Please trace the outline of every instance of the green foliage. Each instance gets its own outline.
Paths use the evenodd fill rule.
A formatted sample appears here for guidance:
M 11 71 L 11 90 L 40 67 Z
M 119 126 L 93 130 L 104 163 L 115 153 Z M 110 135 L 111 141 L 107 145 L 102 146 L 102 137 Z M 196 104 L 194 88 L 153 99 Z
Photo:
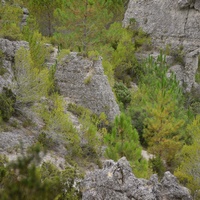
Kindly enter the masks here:
M 58 7 L 54 13 L 55 18 L 57 26 L 55 27 L 54 40 L 59 46 L 70 48 L 70 50 L 81 51 L 85 56 L 90 51 L 95 49 L 104 39 L 104 33 L 109 25 L 114 21 L 112 16 L 118 17 L 120 12 L 118 8 L 123 8 L 122 1 L 118 1 L 112 0 L 109 1 L 105 0 L 88 0 L 84 1 L 80 0 L 70 0 L 61 5 L 63 7 Z
M 81 125 L 81 140 L 84 140 L 84 143 L 80 144 L 83 151 L 83 157 L 87 160 L 94 162 L 99 165 L 99 159 L 102 154 L 103 137 L 107 132 L 106 127 L 108 127 L 109 123 L 105 114 L 106 113 L 102 113 L 98 116 L 94 114 L 89 110 L 81 106 L 74 104 L 69 104 L 68 106 L 68 110 L 77 116 Z
M 131 93 L 127 87 L 121 82 L 116 82 L 114 86 L 114 90 L 118 101 L 123 103 L 124 105 L 125 106 L 130 103 L 131 99 Z
M 74 153 L 77 157 L 80 155 L 81 151 L 79 145 L 79 139 L 78 134 L 72 123 L 69 118 L 68 114 L 65 113 L 65 103 L 62 97 L 57 94 L 53 94 L 49 100 L 50 101 L 44 102 L 42 106 L 37 106 L 37 108 L 35 108 L 40 114 L 45 123 L 45 128 L 44 126 L 43 130 L 45 134 L 40 136 L 40 141 L 44 146 L 48 146 L 54 144 L 53 147 L 56 148 L 56 144 L 60 143 L 65 145 L 65 146 L 68 151 L 69 156 L 73 157 Z M 49 140 L 53 140 L 48 145 L 46 139 L 47 138 L 52 138 Z
M 32 15 L 33 15 L 36 20 L 37 23 L 40 31 L 43 35 L 48 36 L 52 36 L 55 26 L 54 12 L 56 8 L 60 8 L 62 5 L 63 0 L 53 0 L 55 1 L 47 0 L 31 0 L 27 1 L 24 1 L 25 5 L 29 10 L 31 14 Z
M 7 1 L 6 5 L 0 7 L 0 22 L 1 20 L 0 27 L 0 37 L 2 37 L 11 40 L 19 40 L 23 37 L 22 36 L 20 28 L 20 24 L 22 17 L 22 9 L 19 7 L 14 5 L 10 5 Z
M 107 144 L 107 148 L 105 154 L 107 157 L 116 161 L 120 158 L 124 156 L 125 156 L 130 163 L 133 169 L 133 171 L 136 175 L 145 177 L 146 175 L 147 177 L 147 163 L 146 161 L 142 159 L 141 152 L 142 149 L 139 142 L 139 137 L 137 132 L 135 128 L 134 130 L 131 124 L 131 119 L 124 114 L 123 113 L 118 117 L 116 117 L 112 130 L 112 132 L 105 135 L 105 143 Z
M 33 62 L 29 51 L 23 48 L 21 48 L 16 52 L 15 59 L 15 72 L 17 83 L 16 93 L 17 103 L 22 104 L 20 103 L 25 104 L 34 102 L 38 101 L 43 97 L 48 95 L 48 92 L 52 84 L 50 80 L 49 79 L 49 73 L 48 69 L 45 69 L 39 70 L 38 67 L 35 67 Z
M 2 76 L 7 72 L 8 72 L 6 68 L 5 70 L 5 68 L 0 66 L 0 76 Z
M 168 69 L 163 55 L 161 54 L 156 61 L 152 59 L 154 58 L 149 58 L 145 64 L 143 69 L 144 73 L 141 77 L 139 88 L 136 92 L 133 92 L 131 105 L 129 109 L 132 113 L 131 114 L 132 118 L 134 119 L 136 115 L 139 115 L 138 122 L 132 122 L 137 124 L 138 131 L 140 134 L 140 138 L 143 144 L 147 145 L 149 151 L 166 162 L 167 169 L 173 170 L 174 166 L 174 161 L 176 153 L 181 149 L 183 143 L 189 141 L 190 135 L 185 132 L 185 125 L 188 120 L 187 112 L 184 108 L 184 98 L 183 93 L 178 84 L 176 80 L 174 74 L 167 78 L 166 74 Z
M 14 95 L 11 91 L 12 90 L 10 90 L 6 88 L 4 88 L 2 93 L 0 95 L 0 112 L 1 116 L 4 121 L 8 121 L 12 115 L 14 111 L 15 96 Z
M 45 59 L 47 58 L 48 54 L 48 50 L 43 41 L 42 42 L 42 37 L 40 33 L 36 32 L 31 33 L 33 34 L 29 34 L 29 40 L 28 38 L 29 43 L 31 59 L 32 59 L 34 66 L 35 67 L 36 67 L 40 70 L 44 69 L 46 60 Z
M 200 54 L 198 57 L 198 66 L 195 76 L 195 80 L 199 85 L 200 81 Z
M 179 48 L 172 51 L 171 50 L 171 54 L 169 55 L 173 56 L 176 64 L 179 64 L 183 66 L 185 65 L 184 56 L 185 56 L 183 46 L 180 46 Z
M 141 46 L 150 42 L 148 37 L 144 34 L 142 34 L 142 31 L 135 28 L 135 31 L 131 30 L 127 28 L 123 28 L 120 23 L 116 22 L 111 24 L 108 30 L 104 34 L 104 38 L 102 42 L 102 46 L 98 48 L 100 53 L 103 57 L 103 64 L 105 73 L 109 78 L 112 85 L 113 81 L 111 75 L 115 74 L 114 75 L 115 79 L 119 81 L 119 80 L 123 81 L 129 88 L 131 80 L 137 81 L 141 74 L 141 67 L 138 62 L 135 56 L 136 51 L 140 50 Z
M 81 139 L 86 141 L 82 144 L 83 156 L 87 159 L 96 163 L 97 164 L 99 163 L 99 159 L 101 154 L 102 136 L 100 132 L 98 134 L 98 129 L 96 121 L 97 123 L 97 118 L 90 110 L 84 109 L 84 110 L 79 118 L 79 122 L 81 123 L 81 132 L 82 134 Z
M 78 185 L 74 189 L 74 184 L 76 179 L 80 178 L 80 175 L 77 174 L 77 167 L 67 167 L 61 171 L 56 168 L 53 164 L 48 163 L 44 163 L 39 167 L 42 157 L 40 156 L 44 155 L 44 152 L 41 152 L 40 148 L 37 144 L 35 147 L 32 147 L 31 151 L 22 156 L 17 158 L 17 160 L 9 163 L 5 159 L 1 157 L 0 162 L 0 173 L 1 177 L 0 182 L 0 196 L 2 200 L 11 200 L 9 199 L 18 200 L 53 200 L 57 199 L 62 200 L 75 200 L 80 199 L 80 193 L 78 190 Z
M 149 164 L 152 169 L 153 173 L 159 174 L 157 175 L 161 178 L 162 178 L 164 174 L 165 170 L 165 167 L 163 161 L 160 157 L 156 157 L 154 158 L 153 158 L 149 160 Z
M 74 114 L 79 117 L 81 117 L 82 113 L 83 115 L 85 111 L 85 108 L 81 106 L 71 103 L 69 103 L 68 106 L 68 110 Z
M 91 83 L 92 78 L 92 74 L 89 74 L 86 78 L 85 76 L 84 83 L 85 84 L 87 85 Z
M 70 50 L 66 49 L 62 49 L 59 53 L 57 58 L 58 62 L 62 62 L 62 60 L 65 56 L 70 54 Z
M 100 56 L 98 51 L 89 51 L 88 54 L 88 58 L 94 61 L 95 61 L 99 60 L 99 56 Z
M 39 144 L 40 144 L 46 149 L 53 149 L 53 148 L 55 145 L 55 141 L 53 141 L 53 139 L 48 135 L 44 132 L 40 133 L 38 136 L 38 140 Z
M 3 66 L 3 61 L 5 56 L 3 52 L 2 51 L 1 49 L 0 52 L 0 74 L 1 76 L 5 74 L 7 71 Z
M 175 174 L 178 178 L 182 184 L 183 184 L 191 190 L 193 194 L 196 199 L 200 199 L 200 192 L 199 194 L 200 186 L 200 170 L 199 166 L 200 160 L 199 156 L 200 148 L 200 134 L 199 136 L 200 128 L 200 115 L 197 115 L 195 119 L 189 124 L 187 125 L 186 130 L 191 135 L 193 139 L 193 143 L 190 145 L 185 145 L 181 151 L 180 156 L 179 154 L 178 158 L 181 162 L 178 168 L 176 169 Z

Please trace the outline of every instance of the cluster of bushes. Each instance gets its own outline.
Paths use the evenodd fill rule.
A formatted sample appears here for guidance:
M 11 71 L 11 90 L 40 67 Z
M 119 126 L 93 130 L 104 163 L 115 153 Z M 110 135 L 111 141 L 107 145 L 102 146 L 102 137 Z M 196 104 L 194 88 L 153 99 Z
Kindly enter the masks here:
M 38 144 L 31 147 L 25 155 L 18 157 L 16 161 L 8 162 L 5 156 L 0 156 L 0 198 L 3 200 L 11 200 L 9 199 L 18 200 L 56 200 L 54 199 L 63 200 L 77 200 L 81 198 L 80 188 L 79 181 L 83 176 L 77 171 L 77 166 L 66 166 L 63 170 L 59 170 L 56 166 L 48 162 L 41 162 L 43 157 L 45 153 Z

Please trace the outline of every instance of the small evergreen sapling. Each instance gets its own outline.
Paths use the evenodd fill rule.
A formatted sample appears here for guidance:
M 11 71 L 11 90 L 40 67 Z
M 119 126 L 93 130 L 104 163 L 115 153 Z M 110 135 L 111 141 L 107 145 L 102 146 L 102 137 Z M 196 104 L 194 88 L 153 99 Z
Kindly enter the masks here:
M 135 128 L 134 130 L 131 124 L 131 119 L 123 113 L 121 115 L 116 117 L 112 130 L 112 132 L 105 135 L 105 141 L 107 145 L 107 148 L 105 153 L 107 157 L 112 159 L 115 161 L 124 156 L 129 160 L 135 174 L 139 176 L 145 176 L 148 174 L 143 174 L 147 172 L 147 165 L 146 161 L 142 159 L 141 153 L 142 149 L 139 142 L 139 137 L 137 132 Z

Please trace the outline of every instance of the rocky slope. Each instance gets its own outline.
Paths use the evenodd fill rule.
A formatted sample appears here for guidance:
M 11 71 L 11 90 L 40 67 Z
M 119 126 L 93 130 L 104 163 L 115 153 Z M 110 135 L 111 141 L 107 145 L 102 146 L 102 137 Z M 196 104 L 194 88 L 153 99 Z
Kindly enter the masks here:
M 117 163 L 111 160 L 105 161 L 103 169 L 88 173 L 83 181 L 82 188 L 83 186 L 83 200 L 136 200 L 191 200 L 192 198 L 187 188 L 180 186 L 177 181 L 176 177 L 169 172 L 165 172 L 164 176 L 159 183 L 157 175 L 152 175 L 149 180 L 141 179 L 136 178 L 132 172 L 131 168 L 128 162 L 124 156 Z
M 186 90 L 190 91 L 193 86 L 198 87 L 195 83 L 195 74 L 198 67 L 198 56 L 200 53 L 200 4 L 198 0 L 161 0 L 163 1 L 155 0 L 130 0 L 129 3 L 128 8 L 124 16 L 123 25 L 127 27 L 135 19 L 137 23 L 152 39 L 153 44 L 154 48 L 159 49 L 163 49 L 167 46 L 173 51 L 178 52 L 179 50 L 183 50 L 185 55 L 183 58 L 184 66 L 179 66 L 179 68 L 182 72 L 182 76 L 181 78 L 187 86 Z
M 78 56 L 77 53 L 72 53 L 68 55 L 58 64 L 56 74 L 57 84 L 62 94 L 66 100 L 66 106 L 68 101 L 82 105 L 90 109 L 95 113 L 99 114 L 104 111 L 107 115 L 109 120 L 113 120 L 115 116 L 119 114 L 119 108 L 115 100 L 115 98 L 107 79 L 104 73 L 101 60 L 97 60 L 95 61 L 83 58 L 82 56 Z M 26 148 L 34 143 L 37 139 L 39 133 L 45 125 L 42 119 L 39 118 L 36 113 L 28 106 L 20 108 L 20 113 L 24 113 L 21 115 L 12 117 L 8 122 L 8 127 L 0 129 L 0 153 L 4 153 L 12 157 L 19 150 L 22 142 L 24 148 Z M 28 42 L 22 41 L 10 41 L 6 39 L 0 39 L 0 70 L 4 72 L 0 74 L 0 94 L 3 90 L 3 88 L 11 89 L 14 94 L 15 94 L 16 83 L 14 66 L 15 64 L 15 54 L 20 47 L 29 48 Z M 50 48 L 52 49 L 50 57 L 45 61 L 48 67 L 55 64 L 57 59 L 58 51 L 56 48 Z M 31 127 L 24 127 L 25 122 L 31 122 Z M 64 147 L 61 147 L 59 151 L 63 155 L 65 154 Z M 80 126 L 77 122 L 72 119 L 75 127 Z M 73 116 L 70 112 L 68 116 L 72 117 Z

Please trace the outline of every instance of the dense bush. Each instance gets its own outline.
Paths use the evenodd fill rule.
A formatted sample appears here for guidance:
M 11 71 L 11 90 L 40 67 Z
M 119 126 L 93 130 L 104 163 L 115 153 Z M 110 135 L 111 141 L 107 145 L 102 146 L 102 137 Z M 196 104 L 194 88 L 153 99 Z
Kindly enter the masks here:
M 114 90 L 118 101 L 123 103 L 124 106 L 128 106 L 126 105 L 129 104 L 131 100 L 131 93 L 127 87 L 121 82 L 116 82 L 114 86 Z
M 141 147 L 139 141 L 139 137 L 136 129 L 133 128 L 131 124 L 131 120 L 129 117 L 122 113 L 121 115 L 115 118 L 114 124 L 111 133 L 107 133 L 105 136 L 105 142 L 107 146 L 105 154 L 106 156 L 107 157 L 116 161 L 120 158 L 124 156 L 125 156 L 130 163 L 132 167 L 134 174 L 140 177 L 146 177 L 148 174 L 148 169 L 147 171 L 148 166 L 146 160 L 143 159 L 141 153 L 142 148 Z
M 2 118 L 4 121 L 8 121 L 12 115 L 14 111 L 15 96 L 10 89 L 4 88 L 2 93 L 0 95 L 0 111 Z
M 68 167 L 61 171 L 57 167 L 50 163 L 41 163 L 42 155 L 45 155 L 37 144 L 36 146 L 32 147 L 30 151 L 23 155 L 17 158 L 17 160 L 12 162 L 8 162 L 3 156 L 0 156 L 0 196 L 1 200 L 39 200 L 53 200 L 57 199 L 62 200 L 77 200 L 81 198 L 78 181 L 81 177 L 78 173 L 76 166 L 72 166 Z M 76 183 L 76 187 L 74 187 L 75 181 Z
M 19 6 L 13 5 L 9 2 L 7 2 L 6 5 L 0 7 L 0 21 L 1 19 L 0 28 L 0 37 L 2 37 L 11 40 L 19 40 L 23 37 L 22 36 L 20 28 L 20 24 L 22 17 L 22 10 Z

